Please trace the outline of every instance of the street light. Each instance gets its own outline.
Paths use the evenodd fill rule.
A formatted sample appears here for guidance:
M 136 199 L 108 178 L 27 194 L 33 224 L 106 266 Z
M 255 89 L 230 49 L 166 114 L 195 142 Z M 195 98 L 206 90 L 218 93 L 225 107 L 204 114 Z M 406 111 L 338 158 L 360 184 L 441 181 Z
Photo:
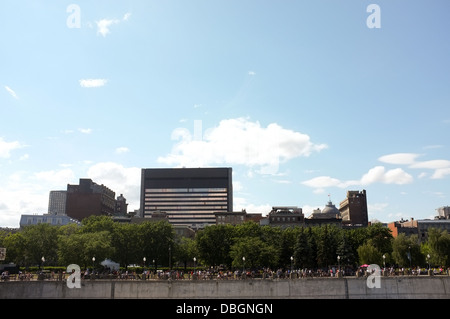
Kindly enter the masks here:
M 243 263 L 243 275 L 245 272 L 245 257 L 242 257 Z
M 431 255 L 427 254 L 428 269 L 428 272 L 430 272 L 430 256 Z
M 340 273 L 340 258 L 341 258 L 338 254 L 337 258 L 338 264 L 338 269 Z
M 293 256 L 290 257 L 291 263 L 291 274 L 293 271 L 293 260 L 294 260 Z
M 93 270 L 91 271 L 94 271 L 95 266 L 94 262 L 95 264 L 95 257 L 92 257 L 93 266 Z
M 196 273 L 196 259 L 197 261 L 196 257 L 193 258 L 194 264 L 194 270 L 193 279 L 195 279 Z

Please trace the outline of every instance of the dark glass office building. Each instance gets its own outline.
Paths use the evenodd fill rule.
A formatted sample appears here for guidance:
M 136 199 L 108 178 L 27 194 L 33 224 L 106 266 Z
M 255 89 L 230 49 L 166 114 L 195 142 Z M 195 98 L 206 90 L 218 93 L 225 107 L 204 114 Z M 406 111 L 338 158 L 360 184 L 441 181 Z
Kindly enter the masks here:
M 232 191 L 232 168 L 158 168 L 156 169 L 142 169 L 141 184 L 141 217 L 147 218 L 151 218 L 152 213 L 159 211 L 166 212 L 169 218 L 169 222 L 174 225 L 184 225 L 199 228 L 216 223 L 214 212 L 231 212 L 233 208 Z

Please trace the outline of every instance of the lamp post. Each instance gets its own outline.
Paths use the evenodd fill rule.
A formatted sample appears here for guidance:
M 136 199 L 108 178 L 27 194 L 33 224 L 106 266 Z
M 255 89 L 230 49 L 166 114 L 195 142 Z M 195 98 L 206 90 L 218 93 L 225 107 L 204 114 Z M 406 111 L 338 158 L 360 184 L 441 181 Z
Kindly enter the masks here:
M 291 270 L 290 277 L 292 280 L 293 276 L 293 263 L 294 257 L 292 256 L 290 257 L 291 265 Z
M 385 262 L 386 256 L 385 254 L 382 255 L 383 261 L 383 276 L 387 275 L 386 274 L 386 266 Z
M 337 256 L 338 266 L 338 270 L 340 273 L 340 257 L 341 259 L 340 255 Z
M 43 255 L 41 258 L 42 264 L 42 270 L 44 267 L 45 259 Z
M 153 259 L 152 262 L 155 268 L 154 270 L 154 274 L 156 274 L 157 270 L 156 263 L 155 264 L 155 259 Z
M 92 257 L 93 267 L 92 271 L 94 272 L 95 264 L 95 257 Z
M 196 275 L 196 259 L 197 261 L 196 257 L 193 258 L 194 264 L 194 268 L 193 279 L 195 279 Z
M 431 255 L 427 254 L 427 258 L 428 268 L 428 275 L 431 275 L 430 262 L 430 256 Z
M 143 257 L 143 277 L 144 281 L 146 278 L 145 265 L 146 261 L 146 257 Z
M 245 273 L 245 257 L 242 257 L 243 263 L 243 276 Z

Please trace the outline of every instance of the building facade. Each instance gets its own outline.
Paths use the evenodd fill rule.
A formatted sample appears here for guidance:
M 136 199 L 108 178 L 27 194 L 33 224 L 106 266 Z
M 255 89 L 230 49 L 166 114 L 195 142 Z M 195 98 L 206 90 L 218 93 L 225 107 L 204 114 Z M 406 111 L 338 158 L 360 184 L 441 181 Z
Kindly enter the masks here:
M 49 196 L 48 214 L 59 215 L 66 215 L 66 205 L 67 191 L 61 190 L 59 191 L 50 191 Z
M 74 223 L 75 224 L 80 225 L 80 222 L 69 217 L 70 216 L 62 215 L 49 214 L 39 215 L 25 214 L 21 216 L 19 224 L 21 228 L 28 226 L 42 224 L 48 224 L 54 226 L 61 226 Z
M 72 185 L 68 184 L 67 188 L 66 211 L 66 215 L 80 221 L 85 218 L 94 215 L 100 215 L 113 216 L 115 213 L 116 204 L 115 197 L 115 192 L 103 185 L 98 185 L 90 179 L 80 179 L 78 185 Z
M 245 209 L 241 210 L 243 211 L 227 212 L 215 212 L 216 220 L 216 225 L 225 225 L 223 224 L 237 225 L 242 224 L 249 221 L 255 222 L 255 223 L 259 224 L 261 219 L 263 218 L 261 213 L 250 213 L 252 214 L 247 213 Z
M 310 217 L 307 219 L 305 219 L 305 225 L 310 226 L 334 225 L 340 227 L 342 224 L 342 220 L 340 212 L 334 204 L 329 200 L 323 210 L 318 209 L 314 210 Z
M 141 200 L 140 211 L 141 217 L 150 218 L 154 211 L 163 211 L 167 213 L 170 223 L 174 225 L 184 225 L 195 228 L 202 228 L 207 225 L 211 225 L 216 223 L 216 218 L 215 213 L 232 211 L 233 206 L 232 187 L 232 168 L 159 168 L 153 169 L 149 169 L 142 169 L 141 176 Z
M 356 226 L 368 226 L 368 214 L 367 201 L 366 190 L 361 191 L 347 191 L 347 195 L 346 199 L 341 202 L 339 210 L 341 214 L 342 222 L 347 225 Z
M 438 213 L 437 218 L 440 219 L 450 219 L 450 206 L 442 206 L 444 207 L 440 207 L 437 209 L 436 210 Z
M 272 208 L 267 217 L 268 225 L 273 226 L 277 226 L 282 228 L 300 226 L 304 225 L 304 215 L 301 208 L 294 206 L 277 206 Z

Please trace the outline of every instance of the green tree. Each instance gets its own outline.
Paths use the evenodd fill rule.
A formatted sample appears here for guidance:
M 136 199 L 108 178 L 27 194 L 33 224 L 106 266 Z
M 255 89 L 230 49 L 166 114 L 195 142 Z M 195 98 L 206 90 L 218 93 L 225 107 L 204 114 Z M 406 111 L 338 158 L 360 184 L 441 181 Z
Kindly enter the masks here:
M 232 266 L 238 268 L 246 267 L 246 269 L 253 268 L 268 267 L 272 268 L 276 267 L 279 262 L 276 257 L 277 256 L 276 252 L 277 250 L 274 246 L 264 243 L 260 238 L 256 237 L 243 237 L 232 246 L 230 251 L 230 255 L 232 259 Z M 244 256 L 245 262 L 243 259 Z
M 336 253 L 340 258 L 340 264 L 341 266 L 350 265 L 354 265 L 358 262 L 357 261 L 355 257 L 354 251 L 350 241 L 348 237 L 349 237 L 347 232 L 343 231 L 341 234 L 337 247 Z
M 380 223 L 376 223 L 365 228 L 366 234 L 365 236 L 366 240 L 370 239 L 372 244 L 382 253 L 392 253 L 392 243 L 393 237 L 390 229 L 384 226 Z
M 138 264 L 142 262 L 143 254 L 143 249 L 141 249 L 140 245 L 138 228 L 138 224 L 131 224 L 115 223 L 113 229 L 111 236 L 111 245 L 115 248 L 115 253 L 113 257 L 114 260 L 119 263 L 126 268 L 127 268 L 129 264 Z
M 231 266 L 231 259 L 229 253 L 235 237 L 235 226 L 229 225 L 211 225 L 198 232 L 195 238 L 199 255 L 198 257 L 206 264 L 216 266 L 222 264 L 229 266 Z
M 25 243 L 25 239 L 21 231 L 16 233 L 10 233 L 3 238 L 2 247 L 6 247 L 6 257 L 5 262 L 8 263 L 12 262 L 18 265 L 27 265 L 26 250 Z
M 328 267 L 329 265 L 336 264 L 336 241 L 331 228 L 327 225 L 317 228 L 316 243 L 317 241 L 317 263 L 319 267 Z
M 359 262 L 362 264 L 375 264 L 379 265 L 382 264 L 382 254 L 372 243 L 370 239 L 367 242 L 362 245 L 358 247 L 357 251 L 359 258 Z
M 184 266 L 185 270 L 189 262 L 190 264 L 193 260 L 193 258 L 199 256 L 199 253 L 195 240 L 187 237 L 181 237 L 178 243 L 177 248 L 177 260 L 181 262 Z
M 23 241 L 20 246 L 24 249 L 22 253 L 26 265 L 56 265 L 58 257 L 57 249 L 58 235 L 58 228 L 48 224 L 42 223 L 42 224 L 27 226 L 21 231 Z M 45 258 L 45 262 L 41 261 L 43 256 Z
M 311 227 L 308 232 L 302 227 L 298 233 L 297 236 L 294 248 L 294 260 L 296 267 L 305 268 L 314 268 L 316 263 L 315 262 L 315 251 L 312 243 L 314 239 L 311 233 Z
M 423 264 L 423 260 L 417 238 L 415 235 L 407 236 L 403 233 L 400 233 L 392 242 L 392 256 L 396 264 L 407 267 Z
M 433 264 L 439 265 L 447 267 L 450 266 L 450 236 L 446 230 L 441 230 L 434 228 L 430 228 L 428 231 L 428 237 L 427 241 L 430 249 L 430 254 Z
M 83 233 L 81 232 L 72 234 L 68 236 L 60 235 L 58 243 L 58 253 L 60 264 L 68 265 L 71 264 L 77 264 L 84 267 L 98 266 L 104 259 L 111 258 L 114 252 L 114 248 L 111 244 L 111 234 L 107 231 L 100 231 L 98 232 Z M 95 257 L 95 262 L 93 261 L 93 257 Z

